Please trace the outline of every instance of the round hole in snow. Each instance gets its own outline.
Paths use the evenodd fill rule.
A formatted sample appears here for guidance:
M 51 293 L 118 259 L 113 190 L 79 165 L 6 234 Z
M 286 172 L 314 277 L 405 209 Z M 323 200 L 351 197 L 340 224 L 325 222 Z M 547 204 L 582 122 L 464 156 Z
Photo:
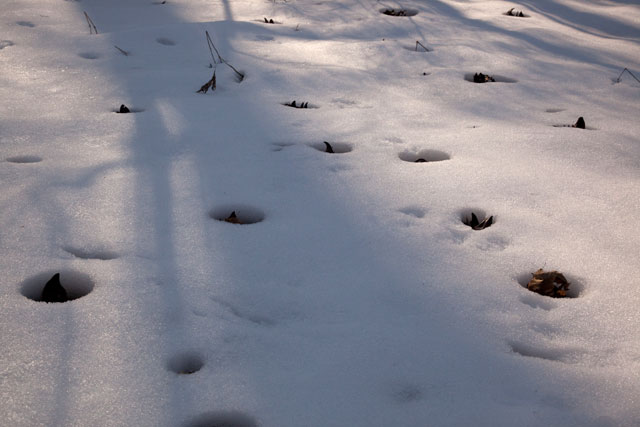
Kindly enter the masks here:
M 390 16 L 403 17 L 409 17 L 414 16 L 418 14 L 418 11 L 414 9 L 398 9 L 388 8 L 384 8 L 379 10 L 380 13 Z
M 24 164 L 29 163 L 37 163 L 42 161 L 43 159 L 41 157 L 32 155 L 21 155 L 23 156 L 18 156 L 10 157 L 6 159 L 7 162 Z
M 569 284 L 568 289 L 564 298 L 573 298 L 578 298 L 584 290 L 584 286 L 581 280 L 571 275 L 565 273 L 559 272 L 563 274 L 564 277 Z M 528 285 L 531 280 L 534 276 L 537 271 L 533 272 L 524 273 L 519 275 L 515 278 L 518 283 L 523 287 L 529 291 Z M 531 290 L 531 292 L 536 293 L 542 296 L 553 297 L 552 295 L 546 295 L 540 292 L 536 292 L 535 290 Z M 544 273 L 549 273 L 555 270 L 544 270 Z M 557 298 L 562 298 L 564 297 L 559 296 L 554 297 Z
M 314 149 L 330 154 L 342 154 L 347 153 L 352 151 L 352 145 L 347 143 L 335 142 L 323 142 L 321 143 L 316 143 L 309 145 Z
M 218 411 L 214 412 L 209 412 L 201 415 L 189 422 L 185 424 L 185 427 L 257 427 L 258 423 L 251 417 L 239 411 Z
M 202 358 L 198 355 L 194 353 L 185 353 L 172 357 L 167 364 L 167 368 L 171 371 L 177 374 L 183 375 L 187 375 L 192 374 L 200 370 L 204 365 Z
M 47 300 L 43 298 L 43 292 L 45 285 L 51 281 L 55 274 L 59 274 L 59 278 L 60 284 L 66 293 L 66 297 L 57 302 L 62 302 L 71 301 L 87 295 L 94 289 L 94 282 L 89 275 L 75 270 L 61 269 L 63 270 L 51 270 L 43 272 L 29 278 L 22 282 L 21 289 L 22 295 L 32 300 L 41 302 Z
M 96 59 L 100 58 L 100 55 L 98 53 L 92 52 L 83 52 L 78 54 L 78 56 L 79 56 L 86 59 Z
M 482 230 L 491 226 L 496 223 L 496 217 L 492 215 L 488 215 L 485 210 L 477 208 L 467 208 L 459 211 L 459 217 L 461 222 L 466 225 L 476 230 Z M 475 220 L 473 219 L 475 214 Z
M 486 82 L 486 83 L 490 82 L 503 83 L 517 83 L 518 80 L 504 76 L 500 75 L 490 74 L 491 75 L 481 73 L 467 73 L 464 75 L 464 79 L 470 82 L 479 83 Z M 481 74 L 486 78 L 475 81 L 481 76 L 478 76 Z M 477 75 L 476 79 L 473 78 Z
M 442 151 L 429 149 L 425 149 L 417 152 L 411 151 L 407 151 L 399 153 L 398 157 L 402 160 L 407 162 L 416 163 L 425 163 L 442 161 L 451 159 L 450 155 Z
M 265 217 L 264 213 L 260 209 L 245 205 L 232 205 L 230 204 L 217 207 L 213 209 L 209 212 L 209 216 L 213 219 L 224 222 L 235 224 L 245 225 L 257 223 L 263 221 Z

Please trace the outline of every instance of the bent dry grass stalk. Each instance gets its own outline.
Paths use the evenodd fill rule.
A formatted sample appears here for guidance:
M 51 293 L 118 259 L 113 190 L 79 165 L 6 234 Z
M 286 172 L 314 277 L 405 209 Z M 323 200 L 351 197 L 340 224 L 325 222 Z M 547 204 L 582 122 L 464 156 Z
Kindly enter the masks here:
M 97 36 L 98 32 L 97 29 L 95 25 L 89 16 L 86 11 L 83 11 L 84 14 L 88 25 L 90 30 L 90 34 L 94 34 L 94 31 Z

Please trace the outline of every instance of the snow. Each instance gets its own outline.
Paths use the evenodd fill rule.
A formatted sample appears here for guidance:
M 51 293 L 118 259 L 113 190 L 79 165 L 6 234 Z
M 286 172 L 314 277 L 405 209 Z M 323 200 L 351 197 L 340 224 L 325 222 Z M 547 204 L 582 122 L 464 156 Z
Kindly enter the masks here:
M 615 81 L 625 67 L 640 77 L 640 6 L 634 1 L 541 0 L 532 2 L 438 0 L 405 2 L 280 0 L 267 1 L 27 0 L 5 2 L 0 23 L 0 236 L 2 282 L 0 286 L 0 412 L 4 424 L 14 426 L 392 426 L 630 426 L 640 424 L 640 234 L 637 229 L 640 200 L 640 84 L 627 74 Z M 571 298 L 553 299 L 529 292 L 525 284 L 538 268 L 563 271 L 571 285 Z M 216 65 L 217 89 L 204 95 L 195 93 L 213 75 L 204 32 L 208 31 L 222 57 L 247 76 L 240 84 L 225 64 Z M 47 280 L 57 271 L 75 300 L 62 303 L 34 302 Z M 495 217 L 493 226 L 476 232 L 461 222 L 470 213 Z M 476 84 L 464 80 L 478 71 L 496 77 L 497 83 Z M 418 11 L 411 17 L 383 15 L 386 8 Z M 220 222 L 234 210 L 245 225 Z M 100 33 L 90 35 L 83 11 L 90 16 Z M 293 100 L 310 103 L 307 110 L 283 106 Z M 553 126 L 573 124 L 582 115 L 588 129 Z M 504 16 L 512 6 L 530 17 Z M 323 141 L 329 141 L 337 153 L 325 154 Z M 415 51 L 416 39 L 432 51 Z M 115 114 L 123 103 L 134 113 Z

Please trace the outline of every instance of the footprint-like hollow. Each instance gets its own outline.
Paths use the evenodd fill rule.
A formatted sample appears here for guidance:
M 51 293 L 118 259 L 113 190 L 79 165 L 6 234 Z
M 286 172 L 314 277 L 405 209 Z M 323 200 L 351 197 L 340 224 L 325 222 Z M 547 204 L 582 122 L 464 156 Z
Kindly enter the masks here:
M 14 46 L 14 42 L 13 42 L 10 40 L 0 40 L 0 50 L 4 49 L 5 48 L 10 46 Z
M 500 83 L 516 83 L 519 81 L 516 79 L 500 75 L 492 74 L 490 75 L 482 73 L 477 72 L 475 73 L 467 73 L 464 75 L 464 79 L 470 82 L 477 83 L 487 83 L 491 82 Z
M 43 160 L 41 157 L 33 155 L 23 155 L 19 156 L 15 156 L 7 158 L 6 159 L 7 162 L 14 163 L 22 164 L 35 163 L 41 162 Z
M 574 349 L 547 348 L 530 344 L 515 342 L 507 342 L 512 352 L 524 357 L 541 359 L 549 361 L 567 363 L 574 363 L 578 358 L 584 354 L 584 352 Z
M 76 300 L 89 294 L 94 288 L 95 284 L 92 278 L 87 274 L 80 271 L 65 269 L 59 270 L 51 270 L 37 274 L 23 281 L 21 285 L 21 291 L 22 295 L 34 301 L 43 302 L 47 300 L 46 295 L 42 295 L 46 285 L 52 282 L 55 276 L 59 274 L 58 279 L 60 284 L 64 290 L 62 293 L 63 297 L 59 298 L 56 302 L 64 302 Z
M 204 360 L 200 355 L 194 352 L 188 352 L 179 354 L 171 358 L 167 363 L 167 369 L 170 371 L 180 375 L 188 375 L 193 374 L 201 370 L 204 365 Z
M 259 425 L 254 418 L 239 411 L 217 411 L 213 412 L 207 412 L 184 424 L 184 427 L 256 427 Z
M 82 52 L 77 55 L 80 57 L 86 59 L 94 60 L 100 58 L 100 54 L 99 54 L 95 52 Z
M 163 45 L 168 46 L 173 46 L 177 44 L 172 40 L 167 38 L 161 37 L 157 38 L 156 37 L 156 42 Z
M 418 14 L 418 11 L 414 9 L 400 9 L 388 8 L 384 8 L 379 10 L 379 12 L 388 16 L 403 17 L 409 17 L 414 16 Z
M 557 296 L 554 298 L 578 298 L 584 290 L 584 286 L 581 280 L 569 274 L 563 273 L 564 277 L 568 283 L 568 289 L 564 290 L 564 296 Z M 524 288 L 532 292 L 531 296 L 537 296 L 539 298 L 552 297 L 552 295 L 546 295 L 542 293 L 531 290 L 528 286 L 530 282 L 538 271 L 523 273 L 516 276 L 516 281 Z M 562 280 L 553 281 L 552 276 L 548 278 L 554 286 L 560 288 Z M 545 273 L 551 273 L 554 272 L 550 270 Z M 553 292 L 554 296 L 558 292 Z M 543 278 L 546 276 L 539 276 Z
M 339 142 L 331 142 L 325 141 L 321 143 L 314 143 L 310 145 L 314 149 L 330 154 L 342 154 L 350 152 L 353 150 L 353 146 L 351 144 Z
M 426 210 L 420 207 L 416 206 L 407 206 L 407 207 L 400 209 L 399 212 L 403 213 L 403 214 L 417 218 L 424 218 L 427 212 Z
M 423 163 L 436 162 L 448 160 L 451 158 L 449 154 L 445 152 L 437 150 L 429 149 L 425 149 L 418 151 L 405 151 L 398 154 L 398 157 L 402 160 L 406 162 L 417 163 Z
M 101 260 L 106 261 L 115 259 L 120 256 L 116 253 L 107 249 L 98 247 L 88 248 L 70 246 L 66 246 L 61 248 L 66 252 L 72 255 L 77 258 L 89 260 Z
M 226 222 L 232 224 L 245 225 L 254 224 L 262 221 L 266 218 L 264 212 L 256 208 L 245 205 L 225 205 L 214 208 L 209 212 L 209 216 L 213 219 L 223 222 Z

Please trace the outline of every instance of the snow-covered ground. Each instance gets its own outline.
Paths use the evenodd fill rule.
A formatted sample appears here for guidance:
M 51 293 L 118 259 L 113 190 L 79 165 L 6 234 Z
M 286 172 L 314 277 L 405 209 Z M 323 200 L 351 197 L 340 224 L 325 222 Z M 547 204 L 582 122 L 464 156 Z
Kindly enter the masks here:
M 634 0 L 412 1 L 330 0 L 166 0 L 5 0 L 0 18 L 0 272 L 0 424 L 8 426 L 533 426 L 638 426 L 640 417 L 640 83 L 627 73 L 615 80 L 626 66 L 640 79 L 640 5 Z M 571 283 L 570 298 L 554 299 L 527 291 L 525 284 L 538 268 L 563 271 Z M 70 293 L 89 294 L 65 303 L 35 302 L 45 282 L 57 271 Z M 195 93 L 212 75 L 206 30 L 223 58 L 246 75 L 240 84 L 224 63 L 216 66 L 217 90 L 204 94 Z M 461 222 L 471 211 L 495 218 L 493 226 L 477 232 Z M 464 79 L 479 71 L 496 77 L 497 83 L 475 84 Z M 241 220 L 263 220 L 243 226 L 219 221 L 235 210 Z M 387 7 L 418 13 L 409 17 L 382 15 Z M 573 123 L 583 115 L 587 130 L 553 126 Z M 512 6 L 530 16 L 522 18 L 503 15 Z M 293 100 L 310 103 L 306 110 L 283 106 Z M 100 33 L 90 35 L 84 11 Z M 115 114 L 122 103 L 139 112 Z M 332 142 L 336 154 L 324 153 L 323 141 Z

